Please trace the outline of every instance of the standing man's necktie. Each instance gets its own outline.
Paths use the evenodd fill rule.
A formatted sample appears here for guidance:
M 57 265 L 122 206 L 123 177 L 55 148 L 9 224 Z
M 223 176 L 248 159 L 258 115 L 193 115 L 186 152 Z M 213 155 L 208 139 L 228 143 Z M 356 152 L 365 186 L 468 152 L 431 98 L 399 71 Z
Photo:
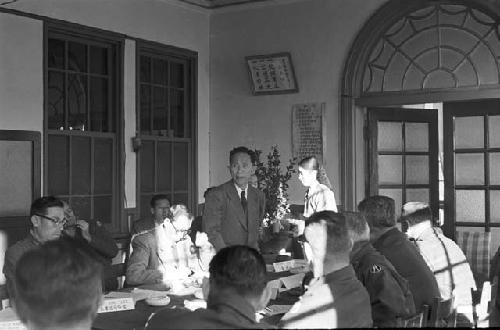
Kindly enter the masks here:
M 241 193 L 240 197 L 242 206 L 245 214 L 247 217 L 248 211 L 248 207 L 247 200 L 245 194 L 245 190 L 242 190 Z

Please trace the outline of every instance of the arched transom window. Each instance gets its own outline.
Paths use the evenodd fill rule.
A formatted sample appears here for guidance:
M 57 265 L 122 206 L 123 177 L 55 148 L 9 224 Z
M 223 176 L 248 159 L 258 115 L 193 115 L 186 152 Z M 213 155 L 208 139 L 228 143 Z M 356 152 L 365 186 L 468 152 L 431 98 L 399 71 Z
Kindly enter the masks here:
M 364 73 L 363 88 L 363 93 L 368 94 L 382 92 L 448 88 L 475 87 L 490 85 L 496 85 L 500 83 L 499 67 L 500 47 L 500 33 L 498 23 L 494 18 L 476 9 L 460 5 L 450 5 L 436 4 L 415 11 L 402 18 L 388 30 L 371 53 Z

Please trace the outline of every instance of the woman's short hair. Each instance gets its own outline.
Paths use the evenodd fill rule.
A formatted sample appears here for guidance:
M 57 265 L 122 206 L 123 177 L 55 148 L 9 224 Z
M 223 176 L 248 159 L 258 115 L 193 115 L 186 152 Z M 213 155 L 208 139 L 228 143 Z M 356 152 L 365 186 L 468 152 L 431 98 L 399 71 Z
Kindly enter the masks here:
M 102 266 L 94 260 L 82 249 L 75 243 L 69 240 L 58 240 L 48 242 L 35 249 L 27 252 L 21 257 L 16 266 L 15 278 L 14 305 L 23 323 L 27 323 L 27 321 L 41 328 L 48 328 L 57 326 L 63 327 L 91 321 L 95 318 L 102 294 Z

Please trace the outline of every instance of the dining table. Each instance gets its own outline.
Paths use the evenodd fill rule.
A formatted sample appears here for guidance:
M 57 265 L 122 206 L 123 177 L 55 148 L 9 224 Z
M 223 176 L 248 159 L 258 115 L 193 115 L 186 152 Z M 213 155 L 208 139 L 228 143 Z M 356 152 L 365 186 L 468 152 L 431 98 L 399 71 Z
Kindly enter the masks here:
M 185 301 L 200 301 L 192 293 L 184 295 L 180 295 L 170 294 L 168 290 L 164 292 L 170 297 L 170 303 L 165 306 L 152 306 L 146 303 L 144 299 L 139 300 L 135 302 L 135 308 L 127 310 L 103 313 L 98 314 L 92 325 L 92 329 L 97 330 L 139 330 L 144 328 L 151 315 L 164 308 L 175 309 L 185 309 Z M 285 305 L 292 306 L 298 299 L 302 292 L 299 286 L 289 290 L 278 292 L 275 298 L 269 301 L 268 306 L 280 305 L 281 306 Z M 267 282 L 283 278 L 295 275 L 289 271 L 276 272 L 272 271 L 267 271 Z M 284 314 L 280 313 L 272 315 L 264 315 L 261 321 L 271 325 L 277 325 Z M 139 289 L 150 290 L 158 290 L 155 285 L 138 286 Z M 132 292 L 133 288 L 125 288 L 118 291 L 121 292 Z M 276 260 L 276 258 L 267 256 L 265 261 Z M 277 259 L 280 261 L 287 258 Z M 166 290 L 162 287 L 160 290 Z M 267 268 L 271 268 L 270 264 Z

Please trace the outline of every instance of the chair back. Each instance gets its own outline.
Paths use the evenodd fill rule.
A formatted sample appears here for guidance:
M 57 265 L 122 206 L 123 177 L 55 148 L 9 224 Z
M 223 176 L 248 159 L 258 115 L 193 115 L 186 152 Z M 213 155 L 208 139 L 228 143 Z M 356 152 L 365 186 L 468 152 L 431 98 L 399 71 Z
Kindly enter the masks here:
M 482 286 L 483 282 L 488 279 L 490 274 L 491 250 L 490 246 L 491 240 L 491 232 L 479 232 L 457 231 L 456 236 L 456 241 L 466 256 L 468 262 L 474 275 L 476 282 L 478 288 Z
M 452 298 L 445 300 L 435 297 L 433 300 L 429 315 L 427 324 L 424 326 L 429 327 L 443 327 L 441 326 L 456 327 L 456 312 L 453 305 L 454 299 Z
M 104 291 L 110 291 L 115 290 L 123 288 L 125 279 L 126 269 L 126 263 L 120 263 L 111 265 L 105 267 L 104 272 L 104 282 L 105 286 Z

